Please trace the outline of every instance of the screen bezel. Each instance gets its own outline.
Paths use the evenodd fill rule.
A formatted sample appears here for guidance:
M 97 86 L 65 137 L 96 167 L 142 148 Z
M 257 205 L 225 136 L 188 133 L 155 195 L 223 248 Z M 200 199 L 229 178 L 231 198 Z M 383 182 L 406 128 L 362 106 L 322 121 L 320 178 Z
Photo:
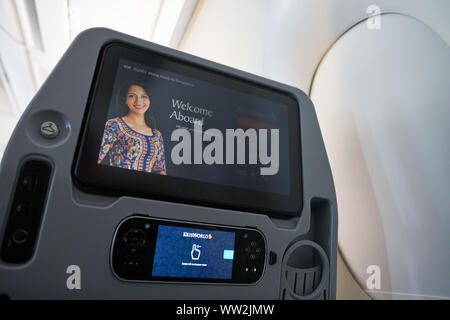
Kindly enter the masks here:
M 122 281 L 139 282 L 205 283 L 218 284 L 231 284 L 252 285 L 257 283 L 262 277 L 265 271 L 267 256 L 267 244 L 264 236 L 258 229 L 224 226 L 163 219 L 150 217 L 143 215 L 134 215 L 124 219 L 117 227 L 113 237 L 110 256 L 110 263 L 113 274 Z M 231 278 L 227 279 L 221 278 L 208 278 L 172 277 L 152 276 L 153 264 L 158 233 L 159 225 L 199 229 L 210 231 L 216 231 L 231 232 L 235 234 L 234 251 L 234 255 Z M 135 274 L 125 272 L 121 266 L 123 261 L 120 260 L 123 253 L 127 251 L 119 242 L 121 236 L 133 228 L 138 228 L 142 229 L 145 224 L 150 224 L 148 235 L 148 243 L 144 253 L 146 257 L 146 261 L 141 261 L 141 269 L 136 269 Z M 257 266 L 258 270 L 257 274 L 246 274 L 244 268 L 249 265 L 244 251 L 245 247 L 246 239 L 259 240 L 262 245 L 262 255 L 260 259 L 250 263 L 253 266 Z M 243 237 L 246 233 L 247 237 Z
M 300 143 L 300 125 L 298 100 L 293 94 L 264 86 L 248 79 L 242 79 L 231 73 L 227 73 L 147 49 L 120 42 L 113 42 L 104 46 L 100 55 L 95 76 L 88 101 L 82 138 L 74 162 L 73 175 L 78 186 L 92 192 L 118 196 L 129 195 L 167 201 L 267 214 L 282 217 L 299 216 L 303 206 Z M 164 176 L 98 164 L 97 159 L 111 98 L 114 82 L 120 59 L 125 59 L 203 80 L 236 90 L 284 104 L 288 108 L 290 191 L 289 195 L 284 195 L 213 183 L 181 178 L 168 175 Z

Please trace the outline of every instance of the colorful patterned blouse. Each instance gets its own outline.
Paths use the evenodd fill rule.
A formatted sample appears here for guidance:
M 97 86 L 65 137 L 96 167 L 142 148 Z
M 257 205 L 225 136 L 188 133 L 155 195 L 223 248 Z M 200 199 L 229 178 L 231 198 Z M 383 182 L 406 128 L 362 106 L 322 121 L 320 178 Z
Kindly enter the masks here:
M 152 129 L 153 135 L 147 135 L 136 132 L 128 126 L 122 118 L 118 117 L 106 121 L 102 142 L 98 159 L 98 163 L 106 164 L 117 167 L 165 175 L 166 173 L 165 158 L 163 140 L 161 133 L 157 129 Z

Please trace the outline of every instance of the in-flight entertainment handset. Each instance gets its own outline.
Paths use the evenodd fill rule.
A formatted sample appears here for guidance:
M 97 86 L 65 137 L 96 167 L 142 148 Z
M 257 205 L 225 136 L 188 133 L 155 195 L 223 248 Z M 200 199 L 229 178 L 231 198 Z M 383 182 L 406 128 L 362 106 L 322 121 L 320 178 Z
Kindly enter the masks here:
M 143 216 L 131 216 L 122 221 L 115 232 L 111 255 L 111 265 L 114 273 L 120 280 L 137 281 L 194 282 L 233 284 L 255 284 L 261 277 L 265 268 L 266 254 L 266 245 L 264 237 L 258 230 L 247 228 L 240 228 L 201 224 L 151 218 Z

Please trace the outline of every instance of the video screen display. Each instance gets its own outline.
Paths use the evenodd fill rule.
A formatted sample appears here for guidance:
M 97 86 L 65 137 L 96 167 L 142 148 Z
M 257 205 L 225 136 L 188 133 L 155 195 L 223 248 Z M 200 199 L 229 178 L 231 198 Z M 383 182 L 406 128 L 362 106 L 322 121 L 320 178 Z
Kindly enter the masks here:
M 189 228 L 163 225 L 159 225 L 157 235 L 152 272 L 152 276 L 157 277 L 172 277 L 195 278 L 222 279 L 231 279 L 234 259 L 235 233 L 231 232 L 203 229 Z
M 229 88 L 164 69 L 160 63 L 158 67 L 142 64 L 122 58 L 119 62 L 115 77 L 101 143 L 98 147 L 98 164 L 198 181 L 285 195 L 290 195 L 290 170 L 288 112 L 288 107 L 282 103 L 246 93 L 236 88 Z

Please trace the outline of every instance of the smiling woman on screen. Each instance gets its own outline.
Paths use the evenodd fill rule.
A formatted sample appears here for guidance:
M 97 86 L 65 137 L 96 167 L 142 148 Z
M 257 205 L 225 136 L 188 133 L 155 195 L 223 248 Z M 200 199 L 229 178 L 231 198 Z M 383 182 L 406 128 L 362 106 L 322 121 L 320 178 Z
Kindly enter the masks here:
M 154 173 L 164 175 L 166 174 L 165 155 L 162 135 L 158 130 L 154 128 L 154 121 L 150 114 L 150 89 L 146 83 L 138 80 L 132 80 L 124 83 L 119 89 L 117 93 L 116 100 L 117 104 L 123 115 L 109 120 L 106 122 L 99 154 L 97 162 L 103 164 L 128 169 Z

